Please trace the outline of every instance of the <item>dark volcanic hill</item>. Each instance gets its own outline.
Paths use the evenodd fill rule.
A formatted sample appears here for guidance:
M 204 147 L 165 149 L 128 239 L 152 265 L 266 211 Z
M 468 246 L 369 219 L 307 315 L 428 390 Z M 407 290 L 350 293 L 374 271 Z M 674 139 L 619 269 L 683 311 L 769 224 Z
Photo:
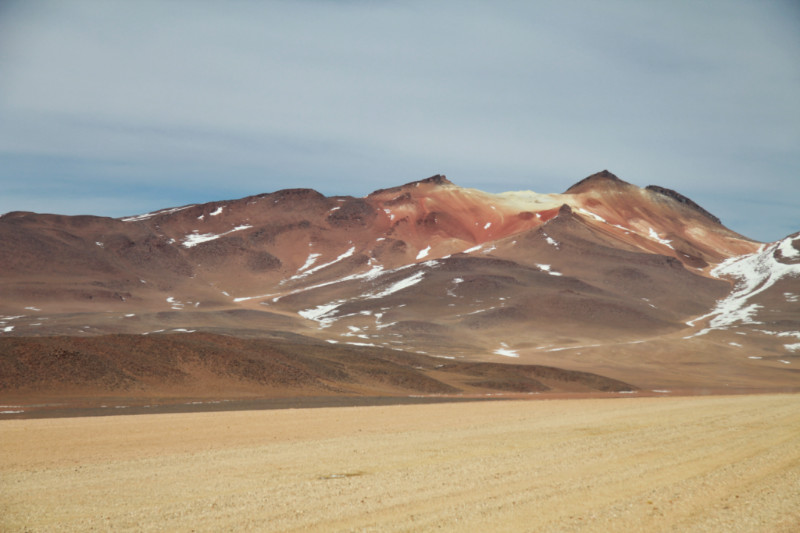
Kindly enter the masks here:
M 329 351 L 366 350 L 382 361 L 385 353 L 438 358 L 444 364 L 491 363 L 538 364 L 600 374 L 646 388 L 722 388 L 797 387 L 800 346 L 800 235 L 764 245 L 730 231 L 718 219 L 682 194 L 659 186 L 637 187 L 604 170 L 579 182 L 560 195 L 526 191 L 494 194 L 462 188 L 439 176 L 375 192 L 363 198 L 326 197 L 310 189 L 292 189 L 240 199 L 179 207 L 120 219 L 13 212 L 0 216 L 0 356 L 5 358 L 1 376 L 30 376 L 0 382 L 5 390 L 24 388 L 38 378 L 24 367 L 20 343 L 30 343 L 29 357 L 43 341 L 30 338 L 60 336 L 60 345 L 47 348 L 86 355 L 68 338 L 110 336 L 97 344 L 140 346 L 121 334 L 163 339 L 150 352 L 185 350 L 187 360 L 198 358 L 191 347 L 175 348 L 175 336 L 226 335 L 262 343 L 289 335 L 297 344 L 329 346 Z M 173 361 L 164 363 L 163 378 L 143 378 L 123 365 L 117 378 L 128 387 L 164 387 L 168 376 L 186 369 Z M 378 391 L 374 384 L 347 388 L 326 374 L 310 373 L 316 381 L 335 391 Z M 59 364 L 35 363 L 47 374 L 58 373 Z M 489 389 L 509 384 L 507 373 Z M 270 381 L 265 390 L 282 389 Z M 387 387 L 387 394 L 408 389 Z

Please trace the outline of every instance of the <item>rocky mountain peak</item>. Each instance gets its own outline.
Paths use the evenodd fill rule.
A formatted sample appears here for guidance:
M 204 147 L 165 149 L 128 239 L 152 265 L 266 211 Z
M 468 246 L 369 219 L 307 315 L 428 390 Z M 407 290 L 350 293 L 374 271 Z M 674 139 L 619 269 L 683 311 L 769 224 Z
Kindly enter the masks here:
M 614 174 L 607 170 L 603 170 L 585 178 L 568 188 L 565 192 L 565 194 L 575 194 L 583 192 L 599 186 L 606 186 L 610 185 L 619 186 L 628 186 L 630 184 L 619 178 Z
M 382 189 L 378 189 L 368 196 L 372 196 L 390 193 L 396 193 L 421 186 L 425 185 L 444 186 L 451 186 L 455 185 L 442 174 L 437 174 L 435 175 L 421 180 L 413 181 L 397 187 Z
M 665 196 L 682 204 L 689 207 L 718 224 L 721 224 L 720 219 L 709 212 L 687 197 L 673 190 L 655 185 L 648 185 L 645 189 L 658 195 Z

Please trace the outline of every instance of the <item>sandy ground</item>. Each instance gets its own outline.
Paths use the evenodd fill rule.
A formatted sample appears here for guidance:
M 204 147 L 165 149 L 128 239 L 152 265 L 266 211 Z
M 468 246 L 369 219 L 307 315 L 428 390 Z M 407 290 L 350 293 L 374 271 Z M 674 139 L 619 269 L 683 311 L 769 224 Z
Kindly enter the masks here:
M 800 531 L 800 395 L 519 401 L 403 406 L 357 407 L 0 421 L 0 531 L 81 531 L 98 530 L 175 531 L 429 531 Z

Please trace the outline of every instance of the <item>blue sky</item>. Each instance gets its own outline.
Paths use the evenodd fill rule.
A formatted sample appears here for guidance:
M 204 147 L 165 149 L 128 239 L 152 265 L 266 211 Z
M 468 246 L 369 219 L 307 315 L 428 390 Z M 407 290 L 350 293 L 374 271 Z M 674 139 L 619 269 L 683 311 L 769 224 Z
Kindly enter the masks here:
M 606 168 L 635 185 L 657 184 L 681 192 L 721 218 L 728 227 L 759 240 L 773 241 L 800 229 L 800 4 L 794 1 L 695 1 L 381 2 L 320 0 L 291 2 L 207 1 L 5 1 L 0 2 L 0 213 L 15 210 L 120 216 L 191 203 L 234 198 L 291 187 L 310 187 L 328 195 L 357 195 L 442 173 L 459 185 L 494 192 L 523 189 L 559 193 L 589 174 Z

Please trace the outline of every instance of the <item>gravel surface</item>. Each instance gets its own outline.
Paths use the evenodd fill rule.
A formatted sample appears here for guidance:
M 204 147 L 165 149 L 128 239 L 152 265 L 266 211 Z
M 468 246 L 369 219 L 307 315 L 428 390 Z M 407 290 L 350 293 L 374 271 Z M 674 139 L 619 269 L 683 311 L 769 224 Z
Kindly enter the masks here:
M 223 531 L 491 531 L 800 531 L 800 395 L 754 395 L 730 397 L 692 397 L 527 401 L 194 413 L 0 421 L 0 529 L 4 531 Z

